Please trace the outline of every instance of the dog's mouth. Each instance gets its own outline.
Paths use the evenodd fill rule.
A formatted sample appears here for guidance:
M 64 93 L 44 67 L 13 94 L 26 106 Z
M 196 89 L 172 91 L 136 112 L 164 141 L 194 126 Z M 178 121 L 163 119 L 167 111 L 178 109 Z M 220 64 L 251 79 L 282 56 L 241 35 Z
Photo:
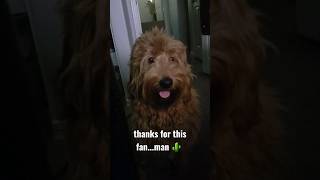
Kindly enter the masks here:
M 177 94 L 177 90 L 173 89 L 157 89 L 156 91 L 155 89 L 157 99 L 159 100 L 157 101 L 166 102 L 173 102 L 176 98 Z
M 171 92 L 170 90 L 160 90 L 158 93 L 160 97 L 160 98 L 165 99 L 166 99 L 170 98 Z
M 156 88 L 155 90 L 154 88 L 153 102 L 152 104 L 157 108 L 164 109 L 162 108 L 167 108 L 174 103 L 177 98 L 178 94 L 178 90 L 174 89 L 162 89 Z

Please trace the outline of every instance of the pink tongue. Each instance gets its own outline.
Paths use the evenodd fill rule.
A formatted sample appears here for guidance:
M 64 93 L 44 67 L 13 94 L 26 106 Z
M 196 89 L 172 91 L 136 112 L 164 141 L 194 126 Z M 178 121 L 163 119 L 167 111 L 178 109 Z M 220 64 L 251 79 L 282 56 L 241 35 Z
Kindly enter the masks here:
M 170 91 L 160 91 L 159 93 L 160 97 L 165 98 L 165 99 L 169 97 L 170 95 Z

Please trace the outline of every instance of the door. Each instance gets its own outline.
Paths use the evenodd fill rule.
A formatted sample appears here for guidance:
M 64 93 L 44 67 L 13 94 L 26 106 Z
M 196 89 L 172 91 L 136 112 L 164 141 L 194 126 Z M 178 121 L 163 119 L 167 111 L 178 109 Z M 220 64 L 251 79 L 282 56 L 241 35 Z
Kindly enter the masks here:
M 202 59 L 202 50 L 201 46 L 202 43 L 201 38 L 200 11 L 200 0 L 188 0 L 188 12 L 189 24 L 190 44 L 190 55 L 193 59 L 194 58 Z
M 120 70 L 123 86 L 126 90 L 129 77 L 129 64 L 131 49 L 136 39 L 144 32 L 152 29 L 152 27 L 156 26 L 160 28 L 164 28 L 167 32 L 169 34 L 175 38 L 182 41 L 188 48 L 190 59 L 199 61 L 202 65 L 202 71 L 208 73 L 208 69 L 209 67 L 208 62 L 209 44 L 208 35 L 203 36 L 201 32 L 200 13 L 200 0 L 120 0 L 110 0 L 110 18 L 111 22 L 110 26 L 114 44 L 115 51 L 113 56 Z

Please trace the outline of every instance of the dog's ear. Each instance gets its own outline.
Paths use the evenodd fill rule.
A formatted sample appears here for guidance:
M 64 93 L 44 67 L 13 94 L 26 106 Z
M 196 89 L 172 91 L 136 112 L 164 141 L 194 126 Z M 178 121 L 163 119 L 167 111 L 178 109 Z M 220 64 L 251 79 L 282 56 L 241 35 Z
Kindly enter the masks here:
M 135 67 L 134 63 L 135 62 L 131 61 L 130 66 L 130 75 L 128 85 L 128 89 L 129 97 L 130 99 L 134 99 L 138 97 L 138 91 L 137 78 L 139 74 L 139 68 Z
M 130 62 L 129 67 L 130 65 L 130 73 L 128 85 L 128 91 L 130 99 L 135 99 L 139 97 L 139 92 L 141 88 L 139 83 L 141 75 L 140 74 L 142 66 L 141 65 L 141 60 L 144 55 L 144 53 L 140 46 L 139 47 L 139 42 L 136 42 L 136 43 L 133 48 L 132 51 Z
M 184 63 L 187 65 L 188 65 L 187 54 L 187 49 L 184 45 L 182 48 L 182 53 L 181 57 L 182 55 L 181 59 L 182 58 Z
M 191 96 L 191 90 L 190 92 L 191 88 L 192 87 L 187 87 L 182 91 L 184 91 L 183 94 L 183 103 L 187 105 L 187 103 L 188 105 L 192 97 Z
M 178 41 L 176 48 L 177 51 L 180 58 L 186 67 L 187 67 L 188 63 L 187 58 L 187 47 L 180 41 Z
M 131 73 L 130 72 L 130 77 L 127 87 L 128 87 L 128 91 L 129 97 L 130 99 L 134 99 L 135 95 L 134 91 L 135 93 L 135 87 L 134 87 Z

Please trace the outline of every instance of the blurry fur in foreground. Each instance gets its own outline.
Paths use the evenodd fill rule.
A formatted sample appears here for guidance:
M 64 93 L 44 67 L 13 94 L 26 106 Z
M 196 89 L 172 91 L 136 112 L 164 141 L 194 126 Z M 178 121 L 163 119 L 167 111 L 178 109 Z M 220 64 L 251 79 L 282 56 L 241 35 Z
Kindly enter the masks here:
M 281 132 L 282 134 L 280 119 L 278 118 L 280 107 L 270 88 L 266 87 L 261 79 L 261 72 L 265 57 L 265 52 L 264 41 L 258 29 L 259 25 L 256 18 L 255 13 L 248 5 L 245 0 L 212 0 L 210 5 L 211 27 L 211 67 L 212 77 L 211 82 L 212 134 L 212 149 L 214 168 L 212 178 L 220 180 L 247 180 L 276 179 L 281 177 L 281 157 L 282 143 Z
M 110 116 L 109 94 L 111 66 L 108 43 L 112 39 L 108 39 L 107 34 L 109 30 L 106 26 L 108 19 L 108 4 L 106 0 L 84 0 L 78 1 L 74 0 L 62 1 L 62 14 L 64 25 L 63 33 L 64 35 L 64 47 L 63 62 L 60 79 L 60 87 L 62 98 L 64 102 L 64 108 L 63 117 L 67 122 L 66 136 L 68 156 L 67 157 L 68 163 L 66 179 L 78 180 L 97 179 L 110 179 Z

